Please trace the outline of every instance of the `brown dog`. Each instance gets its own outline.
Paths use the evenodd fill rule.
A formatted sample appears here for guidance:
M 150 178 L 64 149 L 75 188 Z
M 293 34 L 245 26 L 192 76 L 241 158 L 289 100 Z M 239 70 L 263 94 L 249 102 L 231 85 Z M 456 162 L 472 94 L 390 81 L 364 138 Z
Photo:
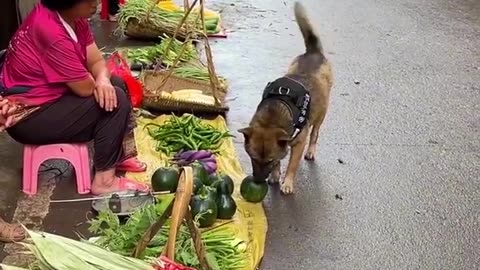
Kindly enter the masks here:
M 325 57 L 321 44 L 308 19 L 304 8 L 300 3 L 296 2 L 294 7 L 296 19 L 304 39 L 307 52 L 297 57 L 290 66 L 287 75 L 268 84 L 263 93 L 263 99 L 251 121 L 249 127 L 238 130 L 245 136 L 245 148 L 251 159 L 254 177 L 259 181 L 263 181 L 270 176 L 268 180 L 271 184 L 279 182 L 281 174 L 281 160 L 287 156 L 289 145 L 291 149 L 291 154 L 284 181 L 281 184 L 281 191 L 285 194 L 293 194 L 293 184 L 299 164 L 305 148 L 309 131 L 310 131 L 310 139 L 307 152 L 304 157 L 308 160 L 314 160 L 320 127 L 326 115 L 329 102 L 330 91 L 333 83 L 333 76 L 331 66 Z

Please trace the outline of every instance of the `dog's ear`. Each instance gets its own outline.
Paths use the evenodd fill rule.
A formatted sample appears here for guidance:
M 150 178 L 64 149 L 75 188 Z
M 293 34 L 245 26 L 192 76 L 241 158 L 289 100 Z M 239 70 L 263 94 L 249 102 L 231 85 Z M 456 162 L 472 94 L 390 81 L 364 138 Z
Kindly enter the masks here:
M 291 140 L 291 138 L 288 134 L 284 129 L 276 128 L 274 134 L 277 140 L 278 145 L 282 147 L 286 147 Z
M 246 127 L 246 128 L 239 129 L 238 132 L 242 133 L 244 135 L 245 141 L 248 141 L 249 137 L 250 138 L 253 131 L 254 130 L 250 127 Z

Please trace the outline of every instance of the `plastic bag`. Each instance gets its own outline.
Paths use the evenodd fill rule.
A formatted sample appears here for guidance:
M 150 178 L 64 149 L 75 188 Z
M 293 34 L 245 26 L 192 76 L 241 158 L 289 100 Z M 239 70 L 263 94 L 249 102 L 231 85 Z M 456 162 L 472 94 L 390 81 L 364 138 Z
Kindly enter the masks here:
M 156 266 L 155 270 L 196 270 L 196 269 L 184 266 L 172 261 L 173 260 L 171 260 L 164 256 L 162 256 L 158 259 L 160 259 L 159 264 L 160 265 Z
M 126 85 L 131 101 L 133 107 L 140 107 L 142 103 L 143 99 L 143 86 L 138 80 L 134 78 L 126 61 L 120 56 L 118 52 L 114 52 L 111 56 L 107 61 L 107 68 L 110 70 L 111 74 L 119 77 L 123 79 Z

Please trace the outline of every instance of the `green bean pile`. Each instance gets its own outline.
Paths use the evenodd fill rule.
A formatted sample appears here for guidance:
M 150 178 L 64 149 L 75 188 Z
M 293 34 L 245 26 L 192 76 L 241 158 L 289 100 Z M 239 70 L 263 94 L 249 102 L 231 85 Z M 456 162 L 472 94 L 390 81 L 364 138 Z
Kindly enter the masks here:
M 206 150 L 214 152 L 217 152 L 226 137 L 232 137 L 229 132 L 221 132 L 214 127 L 208 124 L 203 124 L 200 119 L 192 115 L 186 114 L 181 117 L 173 116 L 161 125 L 151 123 L 144 126 L 148 131 L 149 135 L 157 142 L 156 147 L 156 151 L 162 152 L 169 156 L 177 153 L 182 150 Z
M 152 8 L 155 2 L 150 0 L 129 0 L 121 8 L 118 15 L 118 21 L 119 31 L 121 32 L 125 31 L 130 20 L 146 20 L 148 14 L 148 23 L 151 23 L 154 27 L 162 29 L 170 29 L 170 33 L 174 32 L 184 15 L 184 11 L 169 11 L 161 9 L 156 5 Z M 191 25 L 190 27 L 196 26 L 197 30 L 199 28 L 198 23 L 195 23 L 195 18 L 189 16 L 187 19 L 187 24 Z

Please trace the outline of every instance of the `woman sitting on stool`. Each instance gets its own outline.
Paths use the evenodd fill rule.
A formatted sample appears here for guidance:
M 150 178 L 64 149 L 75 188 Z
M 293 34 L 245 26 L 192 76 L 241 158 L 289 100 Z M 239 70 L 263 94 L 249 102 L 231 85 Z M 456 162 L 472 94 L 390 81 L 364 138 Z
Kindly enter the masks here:
M 137 160 L 133 136 L 134 120 L 132 116 L 132 107 L 123 82 L 119 79 L 111 78 L 104 59 L 93 38 L 87 19 L 94 15 L 98 4 L 98 0 L 41 0 L 19 28 L 10 43 L 0 74 L 0 101 L 2 105 L 0 129 L 6 130 L 12 138 L 21 143 L 36 145 L 66 143 L 85 143 L 93 140 L 95 173 L 92 185 L 92 193 L 96 195 L 118 191 L 133 190 L 147 191 L 148 187 L 142 184 L 116 175 L 116 171 L 142 172 L 146 170 L 146 164 Z

